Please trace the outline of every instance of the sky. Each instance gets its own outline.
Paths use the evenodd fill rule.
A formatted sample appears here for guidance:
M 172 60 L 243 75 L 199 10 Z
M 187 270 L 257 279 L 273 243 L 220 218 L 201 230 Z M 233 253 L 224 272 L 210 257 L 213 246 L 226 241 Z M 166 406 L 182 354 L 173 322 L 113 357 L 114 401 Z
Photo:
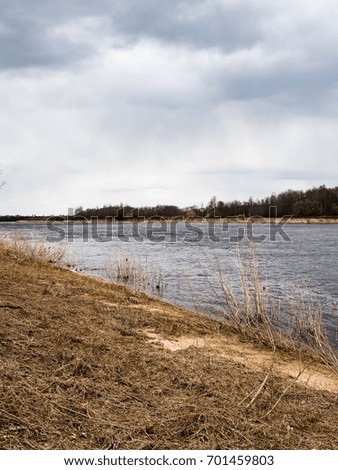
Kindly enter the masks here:
M 0 0 L 0 178 L 7 182 L 0 192 L 0 214 L 66 214 L 69 208 L 99 206 L 122 203 L 134 206 L 173 204 L 183 207 L 206 204 L 214 195 L 220 200 L 259 198 L 288 189 L 305 189 L 320 185 L 338 186 L 338 30 L 337 26 L 338 4 L 336 0 L 60 0 Z

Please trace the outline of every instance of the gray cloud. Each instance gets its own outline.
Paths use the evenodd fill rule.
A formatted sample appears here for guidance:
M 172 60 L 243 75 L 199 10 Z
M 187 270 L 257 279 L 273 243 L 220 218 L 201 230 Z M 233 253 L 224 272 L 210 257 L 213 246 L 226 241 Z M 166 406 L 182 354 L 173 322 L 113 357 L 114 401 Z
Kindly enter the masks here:
M 173 43 L 184 44 L 199 48 L 219 48 L 225 51 L 231 51 L 249 47 L 258 42 L 262 39 L 261 23 L 267 18 L 267 9 L 246 0 L 239 2 L 228 2 L 203 0 L 175 1 L 162 1 L 160 7 L 157 0 L 148 0 L 141 2 L 124 1 L 120 2 L 120 8 L 118 14 L 113 16 L 116 25 L 121 33 L 127 34 L 136 40 L 143 36 Z
M 210 51 L 211 57 L 218 55 L 218 60 L 214 59 L 202 74 L 207 86 L 213 89 L 214 100 L 244 100 L 265 98 L 274 99 L 290 106 L 305 106 L 310 99 L 314 102 L 322 100 L 328 89 L 337 85 L 338 53 L 332 45 L 338 38 L 338 32 L 326 25 L 323 30 L 323 20 L 331 21 L 326 8 L 319 9 L 317 21 L 315 16 L 316 12 L 306 13 L 312 9 L 302 11 L 302 5 L 286 2 L 282 5 L 271 5 L 271 2 L 206 0 L 165 0 L 160 3 L 156 0 L 133 1 L 129 0 L 101 0 L 97 2 L 78 0 L 51 2 L 13 0 L 9 3 L 1 0 L 2 9 L 0 33 L 1 41 L 0 65 L 1 69 L 41 67 L 70 68 L 82 61 L 115 47 L 130 47 L 143 41 L 156 41 L 170 47 L 195 51 Z
M 29 2 L 14 0 L 9 3 L 4 1 L 0 2 L 2 11 L 0 32 L 2 44 L 0 62 L 1 68 L 55 66 L 68 65 L 75 62 L 93 52 L 89 43 L 78 38 L 78 43 L 71 37 L 56 37 L 51 33 L 53 29 L 68 23 L 75 27 L 87 18 L 98 17 L 105 18 L 110 27 L 105 32 L 111 40 L 111 45 L 116 44 L 116 35 L 120 35 L 123 43 L 137 42 L 143 39 L 153 39 L 171 44 L 184 45 L 196 48 L 208 48 L 213 47 L 228 51 L 237 50 L 243 47 L 250 47 L 261 39 L 260 23 L 266 13 L 249 1 L 233 2 L 227 5 L 219 1 L 212 2 L 203 0 L 185 1 L 166 0 L 161 2 L 150 0 L 136 2 L 128 0 L 120 1 L 99 1 L 95 2 L 75 0 L 68 1 L 62 0 L 57 2 L 33 0 Z

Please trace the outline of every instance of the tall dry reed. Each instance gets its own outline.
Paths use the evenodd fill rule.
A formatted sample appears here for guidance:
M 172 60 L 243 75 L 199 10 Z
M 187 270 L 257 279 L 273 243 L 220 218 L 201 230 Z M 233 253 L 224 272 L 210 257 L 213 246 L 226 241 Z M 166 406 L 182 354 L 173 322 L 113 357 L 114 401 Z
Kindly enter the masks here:
M 291 350 L 305 351 L 325 363 L 338 374 L 338 358 L 337 351 L 328 336 L 323 320 L 322 307 L 312 300 L 309 292 L 303 289 L 295 289 L 291 292 L 285 292 L 285 299 L 277 299 L 270 293 L 266 283 L 262 282 L 261 272 L 257 255 L 252 244 L 249 244 L 245 253 L 238 254 L 236 261 L 240 286 L 240 293 L 235 292 L 226 281 L 220 267 L 216 271 L 217 290 L 222 292 L 221 302 L 222 306 L 221 311 L 223 320 L 235 330 L 268 346 L 273 349 L 280 348 Z M 216 291 L 209 278 L 209 285 Z
M 41 261 L 55 264 L 66 265 L 69 267 L 73 265 L 73 263 L 67 255 L 67 247 L 63 244 L 55 244 L 55 246 L 46 245 L 43 241 L 34 241 L 14 235 L 15 236 L 5 236 L 0 238 L 0 249 L 4 250 L 8 250 L 21 261 Z
M 123 254 L 120 254 L 119 256 L 109 259 L 105 267 L 105 272 L 108 279 L 113 282 L 126 285 L 138 291 L 150 294 L 160 294 L 163 292 L 164 286 L 163 278 L 161 272 L 150 267 L 146 261 L 139 259 L 140 260 L 131 259 Z

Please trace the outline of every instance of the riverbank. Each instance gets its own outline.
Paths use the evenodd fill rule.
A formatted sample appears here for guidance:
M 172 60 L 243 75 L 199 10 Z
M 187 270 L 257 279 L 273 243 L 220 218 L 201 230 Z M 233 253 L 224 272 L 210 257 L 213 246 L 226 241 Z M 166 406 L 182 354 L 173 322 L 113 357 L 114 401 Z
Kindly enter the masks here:
M 76 223 L 114 223 L 118 224 L 123 223 L 154 223 L 158 222 L 175 223 L 213 223 L 246 224 L 250 223 L 269 224 L 338 224 L 338 217 L 325 216 L 321 217 L 315 217 L 301 218 L 290 216 L 273 218 L 236 216 L 223 218 L 217 217 L 205 218 L 207 217 L 195 218 L 190 218 L 176 217 L 172 218 L 154 217 L 147 219 L 142 217 L 137 219 L 127 218 L 123 220 L 119 220 L 108 216 L 106 219 L 99 219 L 95 217 L 87 219 L 80 217 L 56 217 L 52 216 L 50 217 L 0 217 L 0 222 L 23 223 L 47 223 L 47 221 L 57 223 L 61 223 L 69 221 Z
M 236 334 L 220 323 L 113 284 L 76 274 L 52 263 L 38 260 L 0 245 L 0 352 L 1 356 L 0 421 L 0 447 L 4 449 L 282 449 L 337 449 L 337 378 L 328 367 L 307 358 L 285 352 L 275 353 Z

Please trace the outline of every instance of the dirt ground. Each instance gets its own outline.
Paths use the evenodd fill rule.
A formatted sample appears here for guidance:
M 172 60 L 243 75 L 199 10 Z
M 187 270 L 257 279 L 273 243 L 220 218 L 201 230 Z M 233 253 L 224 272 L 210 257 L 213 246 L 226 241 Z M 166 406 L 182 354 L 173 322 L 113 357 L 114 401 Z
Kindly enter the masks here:
M 235 334 L 221 323 L 106 282 L 86 277 L 51 264 L 21 257 L 13 251 L 1 247 L 0 256 L 0 449 L 338 449 L 337 378 L 327 367 L 310 359 L 285 352 L 274 353 Z

